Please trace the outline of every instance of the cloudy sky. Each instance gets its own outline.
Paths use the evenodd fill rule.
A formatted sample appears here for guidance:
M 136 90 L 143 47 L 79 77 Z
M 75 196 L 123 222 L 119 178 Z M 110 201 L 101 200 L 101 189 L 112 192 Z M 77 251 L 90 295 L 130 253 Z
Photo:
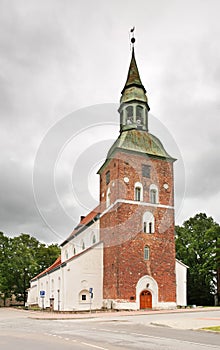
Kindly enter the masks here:
M 169 153 L 179 159 L 175 164 L 176 198 L 176 219 L 177 225 L 199 212 L 205 212 L 220 223 L 219 199 L 220 195 L 220 163 L 219 159 L 220 139 L 220 49 L 219 45 L 220 29 L 219 13 L 220 9 L 219 0 L 135 0 L 92 0 L 0 0 L 0 123 L 1 162 L 0 179 L 0 230 L 11 236 L 22 232 L 29 233 L 45 242 L 62 242 L 77 223 L 80 215 L 84 215 L 98 203 L 98 177 L 95 173 L 103 161 L 109 147 L 117 137 L 119 117 L 117 111 L 121 91 L 125 82 L 130 59 L 129 28 L 136 26 L 136 57 L 142 81 L 147 91 L 151 112 L 149 123 L 150 131 L 160 138 Z

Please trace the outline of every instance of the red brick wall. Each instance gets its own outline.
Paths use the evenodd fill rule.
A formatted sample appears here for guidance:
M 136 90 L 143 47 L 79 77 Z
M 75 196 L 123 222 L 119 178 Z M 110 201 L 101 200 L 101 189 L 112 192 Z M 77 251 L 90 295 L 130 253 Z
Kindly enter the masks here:
M 104 243 L 104 298 L 108 299 L 123 299 L 130 300 L 131 297 L 136 297 L 136 285 L 138 281 L 142 276 L 147 275 L 151 276 L 157 281 L 159 289 L 159 301 L 168 302 L 175 302 L 176 298 L 175 263 L 174 218 L 174 213 L 173 209 L 143 206 L 137 204 L 119 203 L 100 218 L 101 239 Z M 173 178 L 172 163 L 159 159 L 148 158 L 135 154 L 118 153 L 116 158 L 111 160 L 102 171 L 100 185 L 100 200 L 105 208 L 106 195 L 107 186 L 111 187 L 111 203 L 114 203 L 116 199 L 123 199 L 134 200 L 134 183 L 141 182 L 144 188 L 144 202 L 149 202 L 149 187 L 152 183 L 158 186 L 159 192 L 159 203 L 165 205 L 173 206 Z M 155 233 L 151 234 L 147 234 L 143 232 L 143 213 L 150 210 L 154 215 L 155 219 Z M 142 164 L 146 164 L 151 166 L 151 178 L 142 178 Z M 144 247 L 147 245 L 150 249 L 150 260 L 144 261 Z M 110 184 L 106 186 L 105 179 L 105 173 L 110 169 Z M 129 178 L 129 184 L 124 183 L 124 176 Z M 169 188 L 167 190 L 163 187 L 164 183 L 168 184 Z

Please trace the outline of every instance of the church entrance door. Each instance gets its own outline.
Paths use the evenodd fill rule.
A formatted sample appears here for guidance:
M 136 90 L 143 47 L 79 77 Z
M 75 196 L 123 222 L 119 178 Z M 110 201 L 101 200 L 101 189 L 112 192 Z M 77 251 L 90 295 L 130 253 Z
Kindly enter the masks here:
M 147 309 L 152 308 L 152 295 L 150 291 L 145 290 L 141 292 L 140 297 L 140 309 Z

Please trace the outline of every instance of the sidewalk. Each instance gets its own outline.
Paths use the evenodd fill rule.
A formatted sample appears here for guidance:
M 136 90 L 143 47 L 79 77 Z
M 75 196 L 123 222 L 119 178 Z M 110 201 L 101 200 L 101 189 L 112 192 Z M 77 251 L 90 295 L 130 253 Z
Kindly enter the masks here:
M 38 319 L 63 320 L 72 319 L 81 319 L 102 318 L 106 318 L 126 316 L 137 316 L 146 315 L 169 314 L 176 314 L 191 313 L 195 313 L 213 311 L 220 311 L 220 307 L 198 307 L 196 308 L 179 309 L 169 310 L 148 310 L 126 311 L 100 311 L 84 312 L 74 313 L 60 312 L 38 311 L 34 311 L 28 310 L 25 312 L 29 313 L 29 318 Z

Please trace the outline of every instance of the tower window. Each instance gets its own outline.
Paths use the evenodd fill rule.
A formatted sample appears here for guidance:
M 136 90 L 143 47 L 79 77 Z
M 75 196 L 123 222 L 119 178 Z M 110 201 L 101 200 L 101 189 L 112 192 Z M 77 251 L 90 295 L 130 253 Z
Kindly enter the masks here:
M 127 120 L 127 124 L 132 124 L 133 122 L 133 106 L 129 106 L 126 108 Z
M 107 186 L 110 182 L 110 171 L 107 171 L 105 177 L 106 175 L 106 184 Z
M 143 107 L 139 105 L 137 106 L 136 107 L 136 118 L 137 124 L 142 125 L 143 123 Z
M 156 203 L 156 190 L 152 189 L 150 192 L 150 202 L 154 204 Z
M 150 178 L 150 174 L 151 166 L 149 165 L 144 165 L 143 163 L 142 168 L 142 176 L 145 177 Z
M 85 248 L 85 244 L 83 240 L 82 245 L 82 250 L 86 249 Z
M 143 201 L 143 187 L 141 183 L 137 182 L 136 184 L 135 182 L 134 196 L 134 200 L 137 201 Z
M 158 189 L 156 185 L 152 184 L 151 186 L 150 184 L 150 203 L 155 204 L 159 202 L 158 197 Z
M 141 199 L 141 188 L 140 187 L 136 187 L 135 190 L 135 199 L 136 201 L 140 201 Z
M 151 234 L 155 232 L 155 220 L 153 214 L 150 212 L 148 211 L 144 213 L 143 218 L 143 232 L 146 233 Z
M 94 245 L 96 243 L 96 239 L 95 235 L 93 235 L 92 242 Z
M 150 250 L 148 246 L 145 246 L 144 249 L 144 260 L 149 260 L 150 256 Z
M 106 194 L 106 208 L 110 206 L 110 194 L 111 196 L 110 188 L 108 188 Z

